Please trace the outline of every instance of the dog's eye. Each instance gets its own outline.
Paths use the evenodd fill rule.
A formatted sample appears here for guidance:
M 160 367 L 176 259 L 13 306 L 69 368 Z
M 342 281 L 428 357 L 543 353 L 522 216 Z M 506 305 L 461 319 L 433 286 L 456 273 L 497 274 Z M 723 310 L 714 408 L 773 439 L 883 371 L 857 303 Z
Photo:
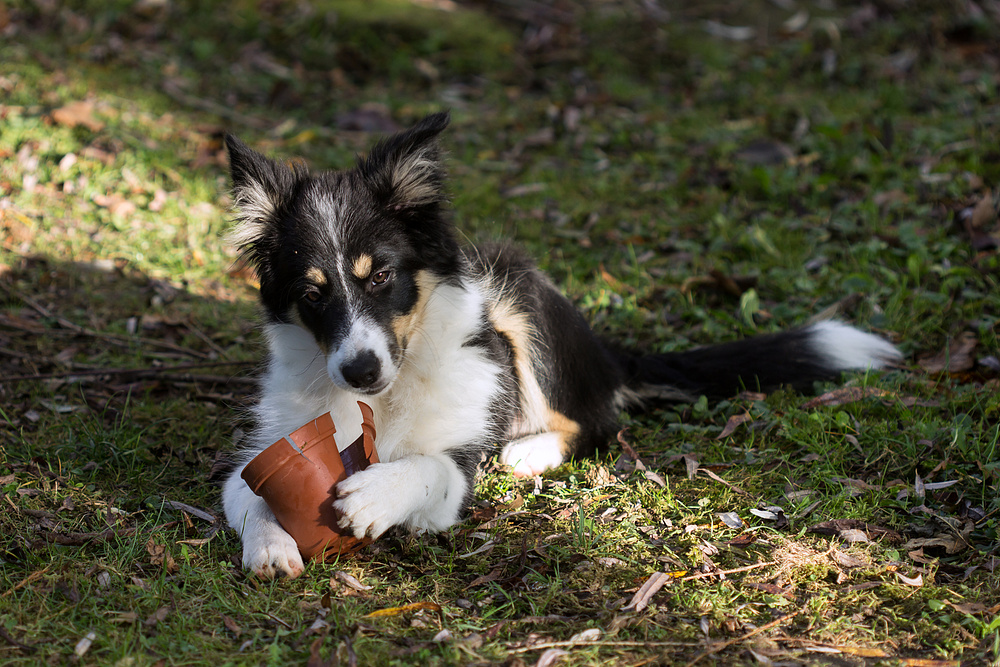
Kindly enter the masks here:
M 390 276 L 390 271 L 380 271 L 373 275 L 371 279 L 371 283 L 373 287 L 380 286 L 384 284 L 389 280 Z
M 315 288 L 311 288 L 303 294 L 303 298 L 307 301 L 314 304 L 318 303 L 321 299 L 321 294 L 319 290 Z

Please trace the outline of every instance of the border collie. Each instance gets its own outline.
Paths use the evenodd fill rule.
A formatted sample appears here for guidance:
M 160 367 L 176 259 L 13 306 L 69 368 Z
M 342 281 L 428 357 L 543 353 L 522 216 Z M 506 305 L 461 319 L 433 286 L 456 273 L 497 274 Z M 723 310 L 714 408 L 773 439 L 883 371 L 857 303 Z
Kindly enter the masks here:
M 328 410 L 347 443 L 360 434 L 357 400 L 365 400 L 374 411 L 380 462 L 338 484 L 335 506 L 342 516 L 341 526 L 359 536 L 377 537 L 394 525 L 417 531 L 443 531 L 455 524 L 470 501 L 477 465 L 495 452 L 516 476 L 536 476 L 573 457 L 585 456 L 614 439 L 621 410 L 641 407 L 648 399 L 687 400 L 702 395 L 725 398 L 745 387 L 805 386 L 850 369 L 881 368 L 900 355 L 886 340 L 834 321 L 679 353 L 645 354 L 602 343 L 581 315 L 524 254 L 507 244 L 461 248 L 448 210 L 438 136 L 450 122 L 448 113 L 437 113 L 380 142 L 350 170 L 310 174 L 302 167 L 267 159 L 232 136 L 227 137 L 237 221 L 230 238 L 257 273 L 269 354 L 249 446 L 224 487 L 223 502 L 228 522 L 242 537 L 244 566 L 261 577 L 298 576 L 305 567 L 294 542 L 240 477 L 243 466 L 262 449 Z

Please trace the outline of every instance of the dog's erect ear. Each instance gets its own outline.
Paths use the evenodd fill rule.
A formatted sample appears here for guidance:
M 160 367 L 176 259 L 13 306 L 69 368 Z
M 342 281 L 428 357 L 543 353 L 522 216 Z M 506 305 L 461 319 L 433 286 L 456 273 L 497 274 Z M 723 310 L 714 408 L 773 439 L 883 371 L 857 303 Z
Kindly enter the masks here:
M 268 223 L 277 209 L 292 190 L 296 180 L 300 177 L 299 171 L 257 153 L 231 134 L 227 134 L 225 140 L 229 155 L 231 173 L 233 184 L 233 197 L 239 223 L 230 233 L 228 240 L 240 249 L 257 242 L 264 234 Z
M 441 202 L 445 198 L 443 189 L 444 171 L 436 138 L 449 124 L 450 116 L 448 112 L 440 112 L 426 117 L 410 129 L 387 138 L 375 145 L 367 157 L 359 160 L 358 171 L 369 185 L 377 200 L 386 207 L 397 210 L 421 207 Z

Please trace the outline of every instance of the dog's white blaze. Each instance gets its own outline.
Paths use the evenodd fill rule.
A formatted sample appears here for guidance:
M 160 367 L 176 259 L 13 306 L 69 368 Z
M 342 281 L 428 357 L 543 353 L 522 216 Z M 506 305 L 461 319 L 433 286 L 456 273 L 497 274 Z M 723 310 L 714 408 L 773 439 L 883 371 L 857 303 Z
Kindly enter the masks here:
M 336 349 L 331 352 L 327 361 L 327 371 L 332 381 L 342 388 L 350 390 L 351 386 L 344 377 L 341 368 L 362 354 L 369 351 L 375 354 L 381 365 L 381 379 L 390 385 L 397 373 L 393 363 L 386 332 L 376 324 L 364 316 L 354 318 L 347 335 Z
M 826 358 L 828 365 L 837 370 L 862 369 L 880 369 L 901 358 L 900 352 L 892 345 L 880 337 L 859 330 L 853 327 L 834 320 L 826 320 L 809 326 L 811 344 L 814 350 Z

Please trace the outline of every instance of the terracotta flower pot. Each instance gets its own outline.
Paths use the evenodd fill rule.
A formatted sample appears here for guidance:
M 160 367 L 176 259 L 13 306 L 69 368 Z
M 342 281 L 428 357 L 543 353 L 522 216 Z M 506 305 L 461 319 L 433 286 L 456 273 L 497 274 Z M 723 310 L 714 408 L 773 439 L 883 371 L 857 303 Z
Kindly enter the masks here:
M 361 437 L 340 452 L 334 436 L 336 429 L 329 412 L 301 427 L 287 437 L 276 442 L 258 455 L 245 467 L 241 475 L 253 492 L 264 499 L 283 528 L 294 538 L 303 557 L 322 561 L 352 553 L 371 541 L 358 539 L 338 527 L 340 515 L 333 507 L 336 484 L 379 460 L 374 445 L 375 432 L 372 411 L 368 405 L 359 402 L 363 420 Z M 300 451 L 290 444 L 292 440 Z

